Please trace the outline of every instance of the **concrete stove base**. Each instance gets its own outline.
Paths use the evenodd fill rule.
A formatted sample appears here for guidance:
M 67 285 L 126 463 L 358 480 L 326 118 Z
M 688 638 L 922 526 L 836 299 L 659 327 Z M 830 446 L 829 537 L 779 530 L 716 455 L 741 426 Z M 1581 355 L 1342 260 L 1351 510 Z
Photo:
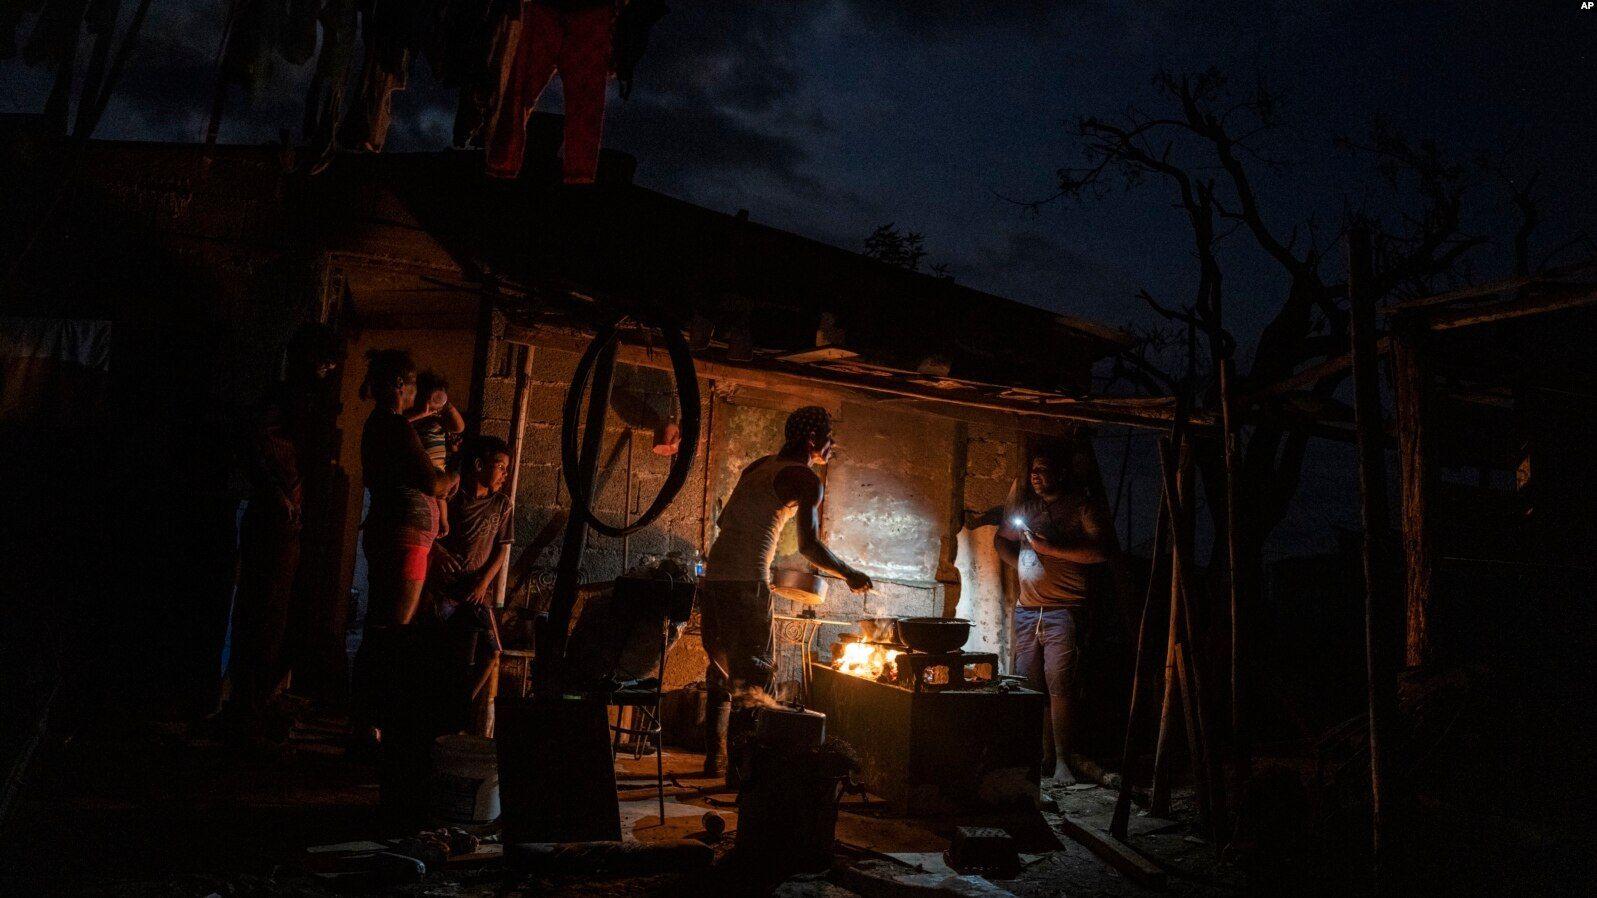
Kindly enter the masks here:
M 916 693 L 900 687 L 841 673 L 819 663 L 813 664 L 810 707 L 827 715 L 827 733 L 848 742 L 860 756 L 866 786 L 902 814 L 937 814 L 976 809 L 1034 808 L 1039 799 L 1044 695 L 1024 688 L 1005 693 L 993 688 Z

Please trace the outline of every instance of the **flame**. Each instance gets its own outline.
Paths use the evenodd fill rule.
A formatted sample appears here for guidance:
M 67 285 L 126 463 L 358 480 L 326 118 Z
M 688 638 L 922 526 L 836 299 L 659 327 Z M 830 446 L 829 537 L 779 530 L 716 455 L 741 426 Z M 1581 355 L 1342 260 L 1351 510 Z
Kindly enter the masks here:
M 880 679 L 886 671 L 890 671 L 894 661 L 901 651 L 884 646 L 860 642 L 851 642 L 843 645 L 841 654 L 833 660 L 832 666 L 843 673 L 873 679 Z

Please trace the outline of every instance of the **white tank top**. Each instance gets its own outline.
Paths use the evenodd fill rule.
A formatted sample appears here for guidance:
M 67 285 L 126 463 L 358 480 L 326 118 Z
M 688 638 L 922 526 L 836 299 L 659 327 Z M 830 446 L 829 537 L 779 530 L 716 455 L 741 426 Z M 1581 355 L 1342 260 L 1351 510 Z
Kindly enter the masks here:
M 773 483 L 779 474 L 791 467 L 808 468 L 804 463 L 787 461 L 776 456 L 768 456 L 757 460 L 745 468 L 718 518 L 719 534 L 709 553 L 704 577 L 708 580 L 766 582 L 782 529 L 796 512 L 797 504 L 785 502 L 776 493 Z

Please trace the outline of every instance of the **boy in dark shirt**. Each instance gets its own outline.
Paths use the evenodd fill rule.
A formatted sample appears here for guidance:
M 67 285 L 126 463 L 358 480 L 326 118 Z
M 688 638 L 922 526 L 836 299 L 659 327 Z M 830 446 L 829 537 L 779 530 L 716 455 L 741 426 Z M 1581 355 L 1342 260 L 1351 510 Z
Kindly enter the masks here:
M 494 601 L 494 584 L 506 561 L 514 527 L 512 498 L 503 490 L 511 460 L 505 443 L 497 438 L 483 436 L 474 439 L 461 466 L 462 486 L 449 503 L 450 532 L 436 541 L 428 575 L 428 591 L 433 597 L 438 616 L 448 619 L 469 606 L 471 614 L 485 620 L 481 613 Z
M 469 712 L 475 731 L 485 734 L 488 717 L 486 701 L 491 690 L 486 689 L 500 649 L 494 617 L 495 587 L 500 572 L 507 563 L 514 530 L 513 499 L 504 488 L 510 465 L 510 454 L 504 442 L 493 437 L 478 437 L 469 444 L 461 465 L 462 486 L 449 503 L 450 532 L 434 542 L 426 586 L 436 624 L 451 632 L 448 641 L 452 646 L 456 639 L 470 639 L 462 634 L 476 633 L 469 692 L 462 692 L 454 713 L 462 725 Z

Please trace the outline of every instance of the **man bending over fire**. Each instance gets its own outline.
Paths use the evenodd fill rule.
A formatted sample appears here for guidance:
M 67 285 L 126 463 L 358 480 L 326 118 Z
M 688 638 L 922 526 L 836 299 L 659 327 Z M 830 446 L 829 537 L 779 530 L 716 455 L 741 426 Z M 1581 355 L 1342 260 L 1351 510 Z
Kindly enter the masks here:
M 1020 596 L 1014 615 L 1013 649 L 1015 674 L 1026 677 L 1031 688 L 1048 693 L 1049 703 L 1045 710 L 1044 773 L 1058 782 L 1075 782 L 1067 762 L 1071 699 L 1087 602 L 1089 566 L 1106 560 L 1105 528 L 1094 505 L 1077 485 L 1069 482 L 1064 464 L 1045 454 L 1032 459 L 1026 490 L 1018 487 L 994 536 L 995 549 L 1003 560 L 1017 569 Z
M 794 411 L 786 421 L 783 447 L 777 454 L 759 458 L 744 469 L 718 520 L 720 532 L 708 556 L 705 573 L 698 587 L 704 647 L 709 658 L 705 774 L 721 774 L 729 742 L 736 748 L 752 723 L 752 708 L 731 714 L 730 693 L 751 688 L 770 689 L 773 671 L 772 610 L 768 576 L 780 534 L 787 521 L 797 515 L 800 552 L 817 567 L 844 579 L 856 594 L 872 589 L 871 578 L 840 560 L 819 538 L 819 513 L 824 486 L 811 466 L 828 464 L 835 450 L 831 417 L 824 408 L 813 406 Z M 736 763 L 728 766 L 729 782 L 736 783 Z

